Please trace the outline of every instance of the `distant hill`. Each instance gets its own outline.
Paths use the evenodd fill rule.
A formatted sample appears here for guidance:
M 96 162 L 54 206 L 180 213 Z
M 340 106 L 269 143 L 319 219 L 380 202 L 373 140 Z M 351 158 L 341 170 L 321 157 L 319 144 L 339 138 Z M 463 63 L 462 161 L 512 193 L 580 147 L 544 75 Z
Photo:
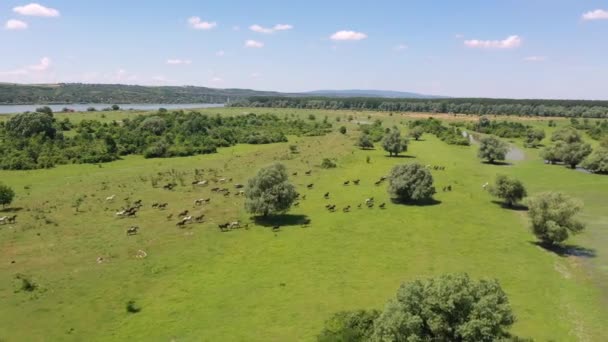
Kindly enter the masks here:
M 112 84 L 82 84 L 78 83 L 68 84 L 45 84 L 31 85 L 0 83 L 0 104 L 28 104 L 99 103 L 114 103 L 118 104 L 129 103 L 157 103 L 168 104 L 191 103 L 221 103 L 256 96 L 280 96 L 285 95 L 277 92 L 259 91 L 244 89 L 221 89 L 191 86 L 147 86 Z
M 362 90 L 354 89 L 352 90 L 322 90 L 312 91 L 304 93 L 305 95 L 312 96 L 340 97 L 366 97 L 397 98 L 446 98 L 442 96 L 420 94 L 416 93 L 395 91 L 379 90 Z

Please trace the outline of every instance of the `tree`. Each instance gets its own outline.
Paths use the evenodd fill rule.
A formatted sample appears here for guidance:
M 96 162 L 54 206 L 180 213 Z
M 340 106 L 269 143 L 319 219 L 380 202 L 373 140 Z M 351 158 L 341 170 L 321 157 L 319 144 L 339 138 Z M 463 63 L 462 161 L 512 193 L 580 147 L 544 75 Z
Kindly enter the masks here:
M 559 149 L 560 158 L 565 164 L 570 166 L 573 169 L 589 155 L 591 154 L 592 150 L 590 145 L 585 143 L 579 142 L 575 142 L 573 143 L 567 143 L 563 145 L 561 149 Z
M 582 203 L 560 192 L 546 192 L 537 195 L 529 199 L 527 203 L 529 209 L 528 214 L 531 221 L 531 229 L 534 234 L 542 243 L 550 245 L 560 244 L 567 239 L 569 235 L 578 233 L 584 229 L 584 224 L 573 217 L 582 209 Z
M 17 137 L 28 138 L 39 134 L 43 134 L 47 137 L 51 138 L 55 137 L 56 131 L 54 124 L 54 119 L 52 113 L 51 114 L 37 112 L 33 113 L 24 113 L 13 116 L 6 124 L 6 131 L 12 135 Z
M 424 132 L 423 128 L 419 126 L 416 126 L 409 130 L 409 136 L 413 138 L 417 141 L 418 141 L 423 134 Z
M 593 173 L 608 174 L 608 148 L 605 147 L 601 147 L 597 149 L 584 160 L 582 164 L 582 167 Z
M 579 132 L 575 129 L 571 127 L 565 127 L 555 131 L 552 135 L 551 139 L 553 142 L 562 141 L 566 143 L 573 143 L 582 142 L 582 138 Z
M 297 195 L 295 188 L 288 180 L 286 167 L 283 164 L 277 163 L 270 166 L 260 169 L 255 177 L 249 180 L 245 192 L 246 199 L 245 203 L 245 207 L 248 212 L 255 214 L 260 214 L 265 217 L 272 213 L 281 213 L 287 211 L 295 200 Z
M 527 192 L 523 184 L 519 180 L 510 178 L 506 176 L 502 175 L 498 175 L 495 181 L 495 185 L 490 188 L 490 192 L 495 196 L 500 198 L 504 200 L 509 207 L 512 207 L 513 205 L 527 196 Z
M 344 342 L 365 341 L 369 340 L 373 331 L 374 320 L 379 316 L 380 312 L 376 310 L 359 310 L 355 311 L 344 311 L 334 314 L 330 319 L 325 322 L 324 328 L 317 338 L 317 342 Z
M 48 106 L 44 106 L 36 108 L 35 112 L 46 114 L 52 116 L 53 112 L 51 108 Z
M 339 132 L 342 134 L 346 134 L 347 130 L 345 126 L 341 126 L 339 129 Z
M 0 204 L 4 207 L 11 204 L 14 198 L 15 194 L 14 190 L 8 186 L 4 185 L 5 184 L 0 183 Z
M 358 146 L 362 149 L 373 149 L 374 147 L 374 145 L 369 135 L 364 133 L 360 135 L 357 145 Z
M 114 111 L 118 111 L 120 108 L 120 106 L 116 104 L 115 104 L 111 106 L 111 109 Z
M 488 162 L 492 164 L 499 160 L 504 160 L 508 151 L 508 145 L 504 142 L 493 136 L 489 136 L 480 139 L 480 144 L 478 154 L 478 158 L 488 160 Z
M 430 171 L 420 164 L 416 163 L 398 165 L 393 168 L 389 177 L 389 184 L 388 191 L 394 199 L 403 202 L 430 200 L 436 191 L 433 184 L 433 178 Z
M 540 129 L 529 129 L 526 133 L 525 146 L 534 148 L 538 146 L 543 139 L 545 138 L 545 134 L 544 130 Z
M 554 164 L 562 161 L 561 150 L 562 152 L 564 145 L 565 147 L 565 143 L 561 141 L 557 141 L 554 145 L 548 146 L 541 152 L 541 156 L 544 160 L 549 162 L 550 164 Z
M 467 274 L 449 274 L 433 278 L 403 283 L 397 292 L 396 297 L 387 303 L 383 311 L 374 323 L 372 341 L 460 341 L 465 342 L 494 341 L 509 337 L 508 329 L 515 321 L 507 295 L 496 280 L 484 280 L 472 281 Z
M 396 156 L 402 152 L 407 151 L 407 141 L 402 139 L 400 131 L 396 128 L 393 128 L 392 131 L 385 136 L 382 142 L 382 145 L 385 151 L 389 152 L 389 156 Z

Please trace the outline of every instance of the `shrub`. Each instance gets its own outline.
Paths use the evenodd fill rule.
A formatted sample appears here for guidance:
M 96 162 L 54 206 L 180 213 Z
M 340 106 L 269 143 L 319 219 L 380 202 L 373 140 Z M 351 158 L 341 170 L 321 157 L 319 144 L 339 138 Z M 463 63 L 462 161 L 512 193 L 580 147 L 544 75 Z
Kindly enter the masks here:
M 328 158 L 324 158 L 321 164 L 321 168 L 327 169 L 332 168 L 336 168 L 337 166 L 337 164 L 335 162 Z
M 380 312 L 376 310 L 358 310 L 356 311 L 344 311 L 336 313 L 325 322 L 324 328 L 317 338 L 317 341 L 322 342 L 332 342 L 341 341 L 345 342 L 356 341 L 367 341 L 372 336 L 374 320 L 378 318 Z
M 608 148 L 601 147 L 596 149 L 593 153 L 586 158 L 582 164 L 582 167 L 594 173 L 604 174 L 608 174 Z
M 141 311 L 141 307 L 139 305 L 138 306 L 134 300 L 129 300 L 126 304 L 126 311 L 129 313 L 137 313 Z
M 346 134 L 347 130 L 345 126 L 341 126 L 339 129 L 339 132 L 342 134 Z
M 373 149 L 374 147 L 374 145 L 369 135 L 364 133 L 362 134 L 361 134 L 357 143 L 357 146 L 361 148 L 362 149 Z
M 526 202 L 529 208 L 528 214 L 531 221 L 531 229 L 534 234 L 542 243 L 550 245 L 560 244 L 568 238 L 570 234 L 575 234 L 583 230 L 586 227 L 574 217 L 582 208 L 581 202 L 559 192 L 547 192 L 536 195 Z
M 398 165 L 393 168 L 389 177 L 389 184 L 388 191 L 393 199 L 403 202 L 430 200 L 435 193 L 435 188 L 433 185 L 433 178 L 429 170 L 420 164 L 416 163 L 410 164 Z
M 481 139 L 478 154 L 479 159 L 486 159 L 490 163 L 494 163 L 498 161 L 504 160 L 508 151 L 508 145 L 504 142 L 495 137 L 489 136 Z
M 4 207 L 11 204 L 14 198 L 15 194 L 14 190 L 8 186 L 1 183 L 0 184 L 0 204 Z

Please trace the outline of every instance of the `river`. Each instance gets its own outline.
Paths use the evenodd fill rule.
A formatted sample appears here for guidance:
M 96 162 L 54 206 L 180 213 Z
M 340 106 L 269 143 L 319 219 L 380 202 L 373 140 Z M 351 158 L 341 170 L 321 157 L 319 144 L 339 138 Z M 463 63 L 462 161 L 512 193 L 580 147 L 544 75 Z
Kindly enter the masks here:
M 33 111 L 37 108 L 43 106 L 48 106 L 55 112 L 61 112 L 64 108 L 68 108 L 77 112 L 86 110 L 91 107 L 95 108 L 97 110 L 101 110 L 112 106 L 112 104 L 82 104 L 63 104 L 41 105 L 0 105 L 0 114 L 7 114 L 20 113 L 28 111 Z M 155 110 L 161 108 L 165 108 L 169 110 L 182 109 L 208 108 L 221 107 L 225 104 L 199 104 L 193 103 L 195 104 L 119 104 L 120 108 L 123 110 L 135 109 L 133 110 Z

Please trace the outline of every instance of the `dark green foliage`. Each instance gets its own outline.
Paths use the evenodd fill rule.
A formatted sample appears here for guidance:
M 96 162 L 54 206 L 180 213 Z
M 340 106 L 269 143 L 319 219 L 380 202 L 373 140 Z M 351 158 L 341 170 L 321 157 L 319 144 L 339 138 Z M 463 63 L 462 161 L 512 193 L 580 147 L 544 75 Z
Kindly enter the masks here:
M 547 147 L 541 154 L 543 158 L 551 163 L 562 162 L 572 168 L 574 168 L 586 158 L 592 151 L 591 146 L 583 142 L 581 135 L 577 130 L 571 127 L 565 127 L 554 132 L 551 139 L 555 143 L 552 145 Z
M 126 311 L 129 313 L 137 313 L 141 311 L 142 310 L 140 306 L 136 304 L 137 303 L 133 300 L 129 300 L 126 304 Z
M 539 146 L 541 142 L 545 137 L 545 134 L 544 130 L 540 129 L 530 129 L 526 132 L 525 143 L 524 141 L 525 146 L 531 148 L 535 148 Z
M 409 123 L 409 126 L 411 130 L 419 128 L 424 132 L 436 135 L 440 139 L 445 142 L 452 145 L 459 145 L 468 146 L 470 143 L 467 137 L 464 136 L 461 130 L 457 127 L 449 127 L 443 126 L 442 122 L 434 118 L 429 118 L 425 120 L 416 120 Z
M 415 163 L 408 164 L 398 165 L 393 168 L 389 177 L 389 184 L 388 191 L 393 199 L 404 203 L 411 202 L 430 200 L 436 191 L 433 185 L 433 178 L 431 172 L 421 164 Z
M 363 124 L 359 126 L 359 127 L 363 134 L 367 134 L 372 141 L 373 142 L 377 142 L 381 141 L 383 137 L 385 132 L 382 126 L 382 122 L 380 120 L 376 120 L 373 124 Z
M 294 154 L 298 153 L 299 152 L 298 150 L 298 146 L 296 145 L 290 145 L 289 148 L 290 152 Z
M 337 166 L 337 164 L 335 162 L 328 158 L 324 158 L 320 166 L 325 169 L 336 168 Z
M 453 274 L 422 280 L 417 280 L 402 284 L 397 292 L 396 297 L 388 302 L 380 316 L 374 322 L 372 341 L 429 341 L 489 342 L 509 337 L 508 330 L 515 320 L 506 294 L 496 280 L 486 280 L 472 281 L 467 274 Z
M 41 135 L 48 138 L 55 138 L 56 130 L 54 126 L 54 119 L 51 111 L 50 115 L 46 113 L 35 112 L 33 113 L 24 113 L 13 116 L 6 124 L 6 131 L 10 136 L 20 138 L 28 138 L 37 135 Z
M 566 116 L 575 117 L 603 118 L 608 117 L 608 101 L 560 100 L 547 100 L 537 99 L 531 100 L 509 99 L 474 98 L 409 99 L 363 98 L 298 97 L 264 96 L 255 96 L 242 101 L 232 102 L 231 106 L 262 107 L 323 109 L 374 110 L 393 112 L 416 112 L 439 113 L 471 114 L 478 115 L 512 115 L 552 117 Z
M 497 138 L 492 136 L 488 136 L 480 139 L 480 143 L 478 153 L 478 158 L 487 160 L 490 163 L 495 163 L 496 161 L 500 161 L 505 160 L 506 155 L 508 151 L 508 145 L 504 142 Z
M 373 149 L 374 147 L 374 145 L 369 135 L 365 133 L 364 133 L 362 134 L 361 134 L 357 143 L 358 144 L 356 145 L 362 149 Z
M 287 170 L 284 165 L 277 163 L 265 168 L 260 169 L 255 177 L 249 180 L 245 190 L 246 201 L 245 202 L 245 207 L 248 212 L 266 217 L 270 214 L 286 212 L 295 200 L 297 195 L 295 188 L 288 180 Z
M 324 328 L 318 336 L 316 341 L 323 342 L 344 342 L 367 341 L 370 339 L 373 329 L 374 320 L 378 318 L 380 312 L 376 310 L 359 310 L 355 311 L 343 311 L 335 314 L 325 322 Z
M 496 135 L 496 136 L 506 138 L 519 138 L 527 136 L 528 132 L 532 130 L 531 126 L 522 124 L 522 123 L 510 121 L 492 121 L 487 117 L 483 115 L 477 123 L 471 126 L 471 130 L 472 129 L 480 133 Z
M 407 151 L 407 140 L 401 138 L 401 134 L 398 128 L 393 128 L 392 131 L 385 136 L 382 142 L 382 145 L 385 151 L 389 152 L 389 156 L 398 156 L 402 152 Z
M 345 126 L 341 126 L 339 129 L 339 132 L 342 134 L 346 134 L 347 130 Z
M 97 163 L 113 161 L 124 155 L 139 154 L 149 158 L 187 156 L 217 152 L 217 147 L 228 147 L 239 143 L 252 144 L 265 144 L 287 141 L 287 135 L 297 135 L 316 136 L 332 132 L 330 123 L 312 122 L 299 119 L 282 119 L 275 115 L 267 114 L 257 115 L 253 114 L 225 117 L 204 115 L 197 112 L 174 111 L 170 113 L 158 113 L 152 116 L 137 116 L 125 119 L 121 122 L 104 123 L 94 120 L 83 120 L 76 125 L 64 120 L 56 124 L 52 116 L 40 113 L 21 114 L 12 117 L 6 125 L 0 127 L 0 169 L 32 169 L 52 167 L 57 164 L 80 163 Z M 75 133 L 65 137 L 61 131 L 71 129 Z
M 599 147 L 583 161 L 582 166 L 584 168 L 591 172 L 595 173 L 604 174 L 608 174 L 608 148 L 604 147 Z
M 416 141 L 420 139 L 424 132 L 424 130 L 423 128 L 419 126 L 415 126 L 409 130 L 409 136 L 415 139 Z
M 574 143 L 566 144 L 559 150 L 559 157 L 565 164 L 570 166 L 573 170 L 580 163 L 589 155 L 591 154 L 592 150 L 590 145 L 585 143 L 579 142 Z
M 53 112 L 51 108 L 47 106 L 43 106 L 43 107 L 36 108 L 36 112 L 41 113 L 48 114 L 46 115 L 52 116 Z
M 524 186 L 520 181 L 516 179 L 510 178 L 504 175 L 497 175 L 494 186 L 490 187 L 490 192 L 495 196 L 503 199 L 508 206 L 512 207 L 513 205 L 527 196 L 527 192 Z
M 14 190 L 8 186 L 1 183 L 0 184 L 0 204 L 4 207 L 11 204 L 14 198 L 15 194 Z
M 111 109 L 115 111 L 118 111 L 120 108 L 120 106 L 116 104 L 115 104 L 111 106 Z
M 537 195 L 527 200 L 527 205 L 529 209 L 528 214 L 531 221 L 531 229 L 535 236 L 544 243 L 551 245 L 559 244 L 566 240 L 571 234 L 575 234 L 581 231 L 585 228 L 584 224 L 577 220 L 573 217 L 583 208 L 581 202 L 559 192 L 545 192 Z
M 555 131 L 552 135 L 551 141 L 555 142 L 560 141 L 567 143 L 575 143 L 582 142 L 582 138 L 580 133 L 575 129 L 571 127 L 565 127 Z

